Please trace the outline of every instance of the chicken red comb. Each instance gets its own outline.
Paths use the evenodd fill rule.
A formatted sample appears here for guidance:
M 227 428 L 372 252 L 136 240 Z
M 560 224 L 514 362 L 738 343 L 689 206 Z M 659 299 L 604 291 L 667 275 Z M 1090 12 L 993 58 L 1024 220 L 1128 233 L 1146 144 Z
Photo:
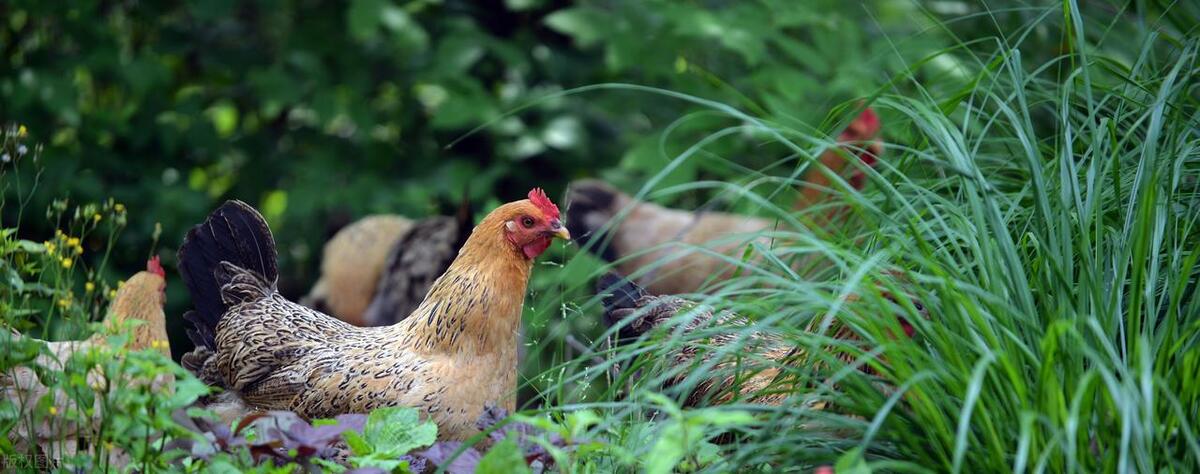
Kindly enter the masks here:
M 541 188 L 533 188 L 528 194 L 528 198 L 532 204 L 544 213 L 549 219 L 558 219 L 560 215 L 559 210 L 556 205 L 552 202 Z
M 881 122 L 879 117 L 873 109 L 867 108 L 854 119 L 838 137 L 838 141 L 843 143 L 854 142 L 868 142 L 860 145 L 862 148 L 856 153 L 859 159 L 867 166 L 874 166 L 881 151 L 882 147 L 877 138 L 881 129 Z M 866 175 L 861 171 L 856 171 L 848 178 L 850 185 L 856 189 L 862 189 L 865 184 Z
M 165 279 L 166 275 L 164 270 L 160 262 L 160 257 L 154 256 L 147 261 L 147 271 L 151 273 L 155 274 Z
M 855 118 L 839 136 L 839 141 L 848 141 L 869 140 L 874 138 L 879 132 L 881 128 L 881 122 L 879 117 L 873 109 L 867 107 L 859 116 Z

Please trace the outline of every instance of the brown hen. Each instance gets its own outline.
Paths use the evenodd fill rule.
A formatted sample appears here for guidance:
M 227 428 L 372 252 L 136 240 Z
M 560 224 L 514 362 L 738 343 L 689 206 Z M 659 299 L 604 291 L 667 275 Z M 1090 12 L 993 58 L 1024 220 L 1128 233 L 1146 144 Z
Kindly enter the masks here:
M 62 446 L 74 450 L 74 437 L 90 438 L 104 417 L 103 400 L 96 398 L 89 426 L 83 426 L 68 418 L 57 419 L 41 416 L 30 416 L 29 411 L 38 406 L 38 400 L 47 396 L 53 396 L 52 406 L 64 413 L 73 406 L 72 398 L 60 391 L 51 394 L 49 389 L 40 382 L 32 365 L 60 372 L 74 354 L 107 347 L 104 334 L 98 333 L 84 340 L 43 342 L 48 348 L 29 366 L 18 366 L 0 376 L 0 390 L 6 398 L 25 411 L 20 422 L 9 434 L 10 441 L 35 442 L 45 452 L 50 452 L 50 446 L 63 440 Z M 126 347 L 133 351 L 151 349 L 170 357 L 163 307 L 165 300 L 165 275 L 158 258 L 154 257 L 147 264 L 147 270 L 137 273 L 120 286 L 103 322 L 110 331 L 116 328 L 127 328 L 130 323 L 136 321 Z M 88 385 L 102 386 L 107 383 L 103 374 L 98 371 L 90 371 L 87 375 Z M 172 374 L 164 374 L 149 382 L 155 387 L 171 386 L 173 379 Z
M 346 413 L 363 413 L 382 406 L 412 406 L 438 424 L 441 439 L 463 439 L 477 433 L 474 423 L 486 403 L 515 408 L 518 332 L 527 282 L 534 259 L 546 250 L 554 237 L 570 239 L 553 203 L 538 189 L 526 199 L 502 205 L 485 217 L 475 228 L 452 264 L 435 283 L 419 307 L 400 323 L 382 327 L 359 328 L 284 299 L 274 288 L 278 276 L 274 241 L 264 220 L 252 207 L 237 201 L 227 202 L 189 233 L 180 249 L 180 270 L 197 309 L 184 317 L 194 325 L 189 333 L 199 348 L 186 356 L 183 363 L 203 380 L 233 392 L 252 408 L 291 410 L 306 418 L 324 418 Z
M 568 192 L 567 224 L 583 245 L 614 265 L 621 274 L 634 275 L 641 269 L 654 268 L 639 282 L 654 294 L 678 294 L 697 292 L 707 284 L 727 278 L 736 268 L 727 259 L 739 259 L 747 245 L 755 242 L 768 247 L 771 242 L 761 233 L 776 226 L 775 220 L 718 212 L 696 212 L 669 208 L 637 200 L 602 181 L 589 179 L 572 183 Z M 819 159 L 821 166 L 814 166 L 805 176 L 805 185 L 796 204 L 797 209 L 808 208 L 829 194 L 830 174 L 849 174 L 850 184 L 861 188 L 864 177 L 859 169 L 850 167 L 845 155 L 850 152 L 866 165 L 874 164 L 881 148 L 877 140 L 880 128 L 879 118 L 871 109 L 866 109 L 838 136 L 843 149 L 833 149 L 822 154 Z M 812 225 L 826 226 L 832 217 L 831 212 L 812 216 Z M 697 246 L 712 251 L 715 255 L 696 250 Z

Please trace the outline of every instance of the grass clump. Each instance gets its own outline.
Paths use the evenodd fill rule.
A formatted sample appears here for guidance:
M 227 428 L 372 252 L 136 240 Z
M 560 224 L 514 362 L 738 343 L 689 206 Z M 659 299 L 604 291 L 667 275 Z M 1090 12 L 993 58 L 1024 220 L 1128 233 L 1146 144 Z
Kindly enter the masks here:
M 753 323 L 724 331 L 769 333 L 809 352 L 806 362 L 782 366 L 794 377 L 789 398 L 778 406 L 731 403 L 726 410 L 754 413 L 756 421 L 737 428 L 721 459 L 699 467 L 717 471 L 782 466 L 809 468 L 820 464 L 908 471 L 995 472 L 1193 471 L 1200 468 L 1200 392 L 1195 385 L 1200 362 L 1200 301 L 1196 296 L 1200 254 L 1200 117 L 1197 113 L 1199 39 L 1165 32 L 1135 35 L 1137 43 L 1080 14 L 1071 1 L 1058 8 L 1036 10 L 1024 29 L 951 47 L 936 54 L 956 60 L 955 80 L 921 78 L 917 65 L 872 99 L 894 137 L 868 191 L 847 193 L 847 225 L 821 237 L 781 225 L 770 248 L 749 248 L 785 265 L 744 265 L 741 276 L 696 299 L 746 315 Z M 636 458 L 656 459 L 655 438 L 669 435 L 669 412 L 638 394 L 663 390 L 662 383 L 681 373 L 703 378 L 713 363 L 656 370 L 655 361 L 682 343 L 703 346 L 710 335 L 666 331 L 650 344 L 611 349 L 597 342 L 604 366 L 591 357 L 564 364 L 557 392 L 547 395 L 556 410 L 602 405 L 610 415 L 599 432 L 618 433 L 616 444 Z M 1059 31 L 1063 54 L 1032 62 L 1022 39 L 1047 29 Z M 763 121 L 747 120 L 745 125 L 787 148 L 806 149 L 787 140 L 801 135 Z M 737 197 L 799 184 L 788 179 L 767 180 L 768 186 L 712 185 Z M 825 320 L 852 326 L 859 340 L 840 343 L 827 337 Z M 895 338 L 894 314 L 903 315 L 917 327 L 915 338 Z M 929 311 L 925 319 L 908 304 L 881 297 L 884 292 L 909 295 Z M 735 347 L 716 348 L 725 361 L 752 358 Z M 570 392 L 569 388 L 592 384 L 609 387 L 598 396 Z M 787 215 L 786 209 L 754 199 L 762 215 Z M 819 254 L 823 265 L 794 272 L 798 261 Z M 613 374 L 613 366 L 644 375 L 637 384 Z M 692 387 L 685 383 L 665 390 L 679 398 Z M 681 191 L 683 186 L 642 192 L 659 196 Z M 1132 59 L 1116 51 L 1137 50 Z

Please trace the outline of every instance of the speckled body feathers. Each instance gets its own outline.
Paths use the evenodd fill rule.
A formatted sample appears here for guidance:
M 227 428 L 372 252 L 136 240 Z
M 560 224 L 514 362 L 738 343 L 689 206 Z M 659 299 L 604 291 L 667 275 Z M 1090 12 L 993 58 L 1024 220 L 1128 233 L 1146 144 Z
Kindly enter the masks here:
M 498 208 L 475 228 L 450 268 L 433 285 L 427 297 L 409 317 L 392 326 L 360 328 L 287 300 L 275 291 L 274 274 L 263 274 L 246 266 L 274 269 L 274 244 L 265 225 L 243 225 L 247 220 L 262 219 L 253 209 L 240 202 L 226 203 L 190 233 L 180 251 L 181 273 L 195 277 L 210 273 L 212 282 L 187 280 L 194 299 L 207 296 L 204 290 L 210 283 L 219 287 L 220 305 L 196 303 L 198 313 L 188 318 L 198 325 L 212 323 L 212 346 L 206 344 L 185 359 L 185 364 L 204 379 L 237 393 L 250 407 L 292 410 L 309 419 L 364 412 L 383 406 L 413 406 L 437 423 L 442 439 L 462 439 L 475 433 L 474 421 L 487 402 L 514 408 L 518 329 L 525 288 L 532 263 L 506 243 L 502 235 L 506 216 L 529 201 L 519 201 Z M 234 251 L 224 255 L 209 246 L 238 250 L 251 247 L 217 243 L 224 239 L 248 239 L 255 242 L 271 242 L 269 253 L 254 255 Z M 215 318 L 200 312 L 205 308 L 223 308 Z M 203 345 L 205 329 L 193 331 Z M 257 265 L 267 257 L 273 261 L 268 265 Z

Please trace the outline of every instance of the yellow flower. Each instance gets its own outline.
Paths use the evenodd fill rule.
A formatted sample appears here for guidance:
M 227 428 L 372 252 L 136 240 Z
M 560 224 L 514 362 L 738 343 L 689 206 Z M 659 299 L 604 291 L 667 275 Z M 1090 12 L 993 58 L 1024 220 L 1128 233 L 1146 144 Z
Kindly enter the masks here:
M 69 246 L 76 247 L 81 245 L 81 240 L 77 237 L 71 237 L 67 239 L 67 244 L 65 245 Z
M 125 284 L 125 280 L 119 280 L 117 283 L 117 288 L 121 288 Z
M 116 290 L 110 290 L 108 294 L 108 299 L 115 299 L 116 295 Z
M 52 406 L 48 409 L 50 415 L 55 416 L 53 415 L 57 415 L 58 411 L 58 410 L 56 407 Z
M 45 241 L 44 245 L 48 254 L 52 256 L 53 256 L 56 250 L 56 246 L 53 242 L 49 241 Z
M 121 213 L 125 212 L 125 208 L 124 204 L 120 203 L 116 203 L 114 207 L 114 210 L 119 213 Z
M 94 282 L 89 281 L 85 283 L 85 291 L 89 293 L 94 291 L 95 287 L 95 286 Z
M 98 213 L 97 213 L 93 215 L 93 220 L 96 224 L 97 223 L 101 220 L 102 216 Z
M 17 132 L 18 137 L 25 137 L 27 134 L 27 130 L 26 126 L 22 124 L 23 125 L 19 125 Z
M 105 444 L 104 445 L 106 450 L 111 451 L 114 449 L 114 444 L 111 442 L 105 442 Z
M 56 236 L 63 236 L 64 234 L 61 229 L 56 229 Z
M 152 349 L 156 349 L 159 348 L 159 341 L 157 340 L 152 340 L 150 344 L 150 345 Z
M 69 269 L 72 267 L 73 263 L 72 259 L 64 257 L 61 261 L 61 266 L 65 269 Z
M 68 298 L 60 298 L 57 302 L 57 303 L 60 307 L 65 309 L 66 308 L 70 306 L 71 302 L 72 301 Z

